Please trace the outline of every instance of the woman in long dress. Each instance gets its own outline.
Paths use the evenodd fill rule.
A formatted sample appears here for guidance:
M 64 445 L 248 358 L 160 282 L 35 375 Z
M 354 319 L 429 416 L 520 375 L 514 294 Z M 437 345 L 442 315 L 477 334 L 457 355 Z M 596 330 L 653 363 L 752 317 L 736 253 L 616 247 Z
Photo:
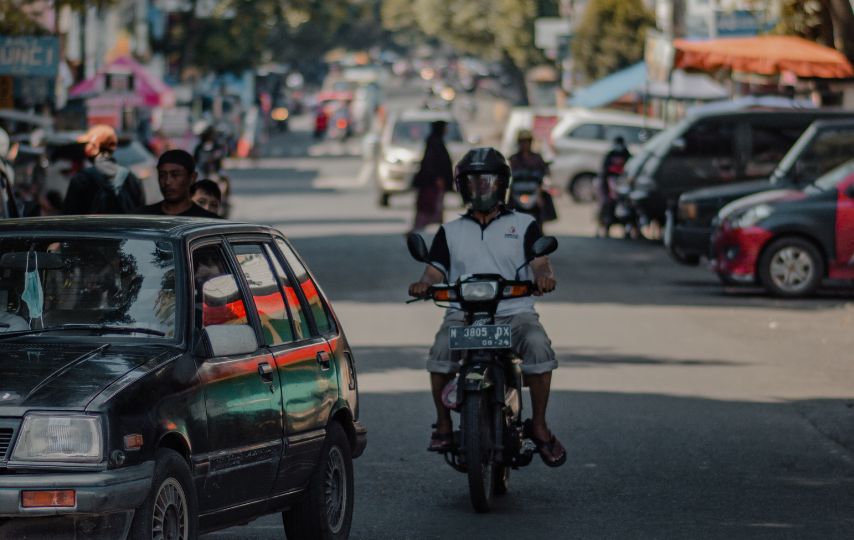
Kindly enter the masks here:
M 426 141 L 425 151 L 418 171 L 413 180 L 413 186 L 417 192 L 416 211 L 412 232 L 424 229 L 427 225 L 435 223 L 439 224 L 443 223 L 443 209 L 444 195 L 451 185 L 453 173 L 451 159 L 443 140 L 447 123 L 443 121 L 431 122 L 431 131 Z

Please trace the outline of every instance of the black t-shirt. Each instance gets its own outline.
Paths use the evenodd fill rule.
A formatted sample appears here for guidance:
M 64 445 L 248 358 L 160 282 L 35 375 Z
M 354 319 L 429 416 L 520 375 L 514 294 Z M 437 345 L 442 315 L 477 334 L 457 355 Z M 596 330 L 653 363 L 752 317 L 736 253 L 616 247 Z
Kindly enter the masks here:
M 179 214 L 166 214 L 162 208 L 162 202 L 152 204 L 138 208 L 134 212 L 135 214 L 150 215 L 171 215 L 185 217 L 192 217 L 213 218 L 222 219 L 221 216 L 208 211 L 195 203 L 185 211 Z

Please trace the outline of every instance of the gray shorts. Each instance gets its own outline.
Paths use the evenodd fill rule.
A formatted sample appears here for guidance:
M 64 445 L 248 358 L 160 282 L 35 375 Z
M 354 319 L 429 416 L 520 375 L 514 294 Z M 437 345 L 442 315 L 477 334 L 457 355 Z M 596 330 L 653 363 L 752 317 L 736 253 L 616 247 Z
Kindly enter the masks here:
M 527 374 L 542 374 L 556 369 L 558 364 L 549 339 L 536 312 L 525 312 L 495 319 L 496 324 L 510 324 L 512 329 L 512 351 L 522 359 L 522 373 Z M 429 372 L 450 374 L 458 372 L 460 354 L 449 350 L 449 327 L 464 325 L 464 313 L 457 311 L 449 311 L 438 331 L 433 345 L 430 350 L 426 366 Z

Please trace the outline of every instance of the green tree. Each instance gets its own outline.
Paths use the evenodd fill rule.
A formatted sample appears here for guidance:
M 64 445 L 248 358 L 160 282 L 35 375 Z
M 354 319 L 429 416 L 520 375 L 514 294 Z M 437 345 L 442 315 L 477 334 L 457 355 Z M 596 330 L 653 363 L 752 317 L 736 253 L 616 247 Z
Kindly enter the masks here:
M 854 8 L 848 0 L 784 0 L 780 23 L 776 29 L 777 33 L 798 35 L 836 49 L 840 51 L 854 64 Z
M 646 34 L 646 30 L 654 26 L 654 16 L 646 9 L 641 0 L 590 0 L 585 9 L 579 29 L 573 39 L 572 53 L 578 70 L 587 81 L 591 82 L 638 62 L 643 58 Z

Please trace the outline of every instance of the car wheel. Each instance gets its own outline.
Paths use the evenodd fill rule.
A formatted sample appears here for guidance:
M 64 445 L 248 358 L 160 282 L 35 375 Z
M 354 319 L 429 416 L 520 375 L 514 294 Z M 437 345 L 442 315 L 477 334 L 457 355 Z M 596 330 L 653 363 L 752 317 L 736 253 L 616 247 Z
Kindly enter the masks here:
M 144 503 L 135 512 L 128 538 L 132 540 L 196 540 L 198 536 L 198 511 L 197 500 L 189 466 L 183 456 L 171 449 L 161 449 L 157 451 L 155 469 L 151 489 Z
M 353 471 L 350 445 L 341 425 L 333 421 L 329 426 L 320 461 L 312 475 L 305 497 L 299 503 L 283 513 L 284 526 L 286 535 L 289 540 L 343 540 L 348 538 L 351 525 L 353 509 Z
M 567 189 L 574 202 L 579 203 L 587 203 L 596 201 L 595 184 L 596 175 L 588 173 L 584 173 L 576 176 L 570 180 Z
M 759 274 L 761 284 L 772 294 L 783 297 L 799 297 L 809 295 L 816 290 L 824 276 L 824 262 L 821 254 L 813 243 L 801 238 L 792 237 L 778 239 L 770 244 L 762 255 L 759 262 Z

